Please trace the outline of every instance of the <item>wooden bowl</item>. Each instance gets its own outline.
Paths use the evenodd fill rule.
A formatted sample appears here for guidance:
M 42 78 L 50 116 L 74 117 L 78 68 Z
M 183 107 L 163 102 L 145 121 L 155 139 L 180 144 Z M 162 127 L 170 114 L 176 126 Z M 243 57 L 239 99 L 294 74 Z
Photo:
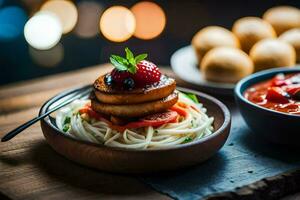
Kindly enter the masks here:
M 192 90 L 182 88 L 178 88 L 180 91 L 193 93 L 196 94 L 200 102 L 203 103 L 207 110 L 208 115 L 214 117 L 214 126 L 215 132 L 211 135 L 197 141 L 166 149 L 140 150 L 134 150 L 111 147 L 78 140 L 72 138 L 66 135 L 57 128 L 54 118 L 50 116 L 41 121 L 41 127 L 44 135 L 49 145 L 58 153 L 75 162 L 94 168 L 110 172 L 127 173 L 145 173 L 166 170 L 173 170 L 197 164 L 206 160 L 215 154 L 224 144 L 229 134 L 231 121 L 230 113 L 226 106 L 218 100 L 208 95 Z M 60 97 L 64 98 L 72 94 L 82 88 L 78 88 L 60 94 L 52 98 L 41 107 L 40 111 L 40 115 L 46 112 Z M 91 86 L 85 86 L 87 89 Z

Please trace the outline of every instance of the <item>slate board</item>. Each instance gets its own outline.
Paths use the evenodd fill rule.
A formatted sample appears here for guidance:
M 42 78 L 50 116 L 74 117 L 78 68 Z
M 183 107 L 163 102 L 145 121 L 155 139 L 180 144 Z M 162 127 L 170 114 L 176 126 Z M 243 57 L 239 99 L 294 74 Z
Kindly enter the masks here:
M 287 147 L 271 145 L 263 141 L 258 140 L 248 128 L 237 110 L 233 105 L 230 108 L 232 116 L 232 126 L 230 135 L 228 140 L 221 150 L 214 157 L 200 165 L 174 172 L 168 172 L 141 177 L 142 180 L 158 191 L 177 199 L 187 200 L 192 199 L 201 199 L 208 196 L 228 191 L 232 191 L 237 188 L 247 185 L 265 178 L 277 175 L 281 173 L 300 168 L 300 154 L 294 149 L 288 149 Z

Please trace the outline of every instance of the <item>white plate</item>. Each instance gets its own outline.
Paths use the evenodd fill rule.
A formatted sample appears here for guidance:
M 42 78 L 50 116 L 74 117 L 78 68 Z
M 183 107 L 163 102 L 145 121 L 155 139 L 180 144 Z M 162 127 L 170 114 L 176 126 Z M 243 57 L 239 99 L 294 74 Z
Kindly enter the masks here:
M 192 47 L 193 46 L 187 46 L 177 50 L 171 57 L 171 66 L 176 75 L 181 79 L 186 82 L 187 82 L 200 90 L 202 90 L 208 92 L 212 94 L 229 95 L 233 95 L 233 91 L 236 84 L 220 83 L 214 82 L 210 82 L 204 79 L 198 67 L 197 60 L 196 56 Z

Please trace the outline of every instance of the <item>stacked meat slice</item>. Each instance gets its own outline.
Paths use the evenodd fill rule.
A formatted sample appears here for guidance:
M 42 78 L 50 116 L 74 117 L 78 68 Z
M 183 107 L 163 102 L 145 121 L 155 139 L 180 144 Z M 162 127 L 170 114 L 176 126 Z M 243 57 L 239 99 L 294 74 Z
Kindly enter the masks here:
M 137 88 L 130 90 L 124 90 L 111 87 L 106 84 L 104 80 L 105 78 L 105 74 L 96 80 L 94 84 L 94 89 L 95 97 L 92 101 L 92 109 L 97 112 L 103 114 L 113 117 L 122 118 L 136 118 L 145 116 L 156 113 L 162 112 L 166 110 L 176 103 L 178 99 L 178 96 L 175 90 L 176 86 L 175 80 L 164 75 L 161 76 L 160 81 L 154 84 L 147 86 L 143 88 Z

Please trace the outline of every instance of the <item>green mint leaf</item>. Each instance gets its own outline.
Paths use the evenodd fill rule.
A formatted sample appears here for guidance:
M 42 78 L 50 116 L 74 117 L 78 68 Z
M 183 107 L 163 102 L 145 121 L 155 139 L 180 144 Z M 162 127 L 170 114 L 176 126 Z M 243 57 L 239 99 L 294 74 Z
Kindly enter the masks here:
M 141 61 L 145 59 L 147 56 L 147 54 L 141 54 L 135 57 L 130 49 L 126 47 L 125 50 L 126 54 L 126 58 L 120 57 L 122 56 L 112 55 L 110 57 L 110 61 L 114 66 L 117 69 L 121 71 L 127 71 L 133 74 L 135 74 L 137 70 L 137 68 L 136 64 Z
M 128 65 L 129 64 L 128 60 L 120 56 L 116 55 L 112 55 L 110 56 L 118 62 L 124 65 Z
M 141 54 L 135 57 L 135 62 L 138 63 L 146 58 L 147 58 L 148 54 Z
M 130 73 L 135 74 L 137 70 L 136 67 L 136 63 L 133 53 L 129 50 L 130 49 L 126 47 L 125 50 L 126 54 L 126 58 L 129 63 L 129 67 L 127 64 L 128 68 L 127 69 Z
M 129 65 L 131 66 L 127 69 L 131 74 L 135 74 L 137 70 L 136 66 L 134 65 Z
M 127 46 L 125 49 L 126 54 L 126 58 L 127 60 L 134 59 L 134 55 L 133 54 L 129 49 Z
M 128 60 L 131 65 L 136 66 L 136 63 L 134 58 L 131 58 Z
M 186 96 L 194 102 L 196 103 L 200 103 L 199 102 L 195 94 L 189 93 L 185 93 Z
M 111 57 L 110 56 L 110 61 L 112 65 L 116 68 L 121 71 L 126 71 L 127 70 L 127 66 L 122 63 L 118 62 L 115 58 Z

